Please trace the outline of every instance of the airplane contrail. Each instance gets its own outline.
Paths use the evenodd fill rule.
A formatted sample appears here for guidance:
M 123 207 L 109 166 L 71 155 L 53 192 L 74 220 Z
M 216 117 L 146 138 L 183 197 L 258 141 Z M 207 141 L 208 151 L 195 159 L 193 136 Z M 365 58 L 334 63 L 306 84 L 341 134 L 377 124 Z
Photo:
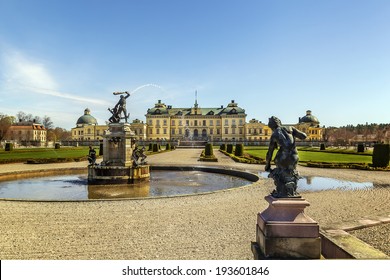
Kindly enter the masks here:
M 29 88 L 34 90 L 34 92 L 41 94 L 53 96 L 77 101 L 85 102 L 102 105 L 109 105 L 108 102 L 102 100 L 90 98 L 87 98 L 76 96 L 72 94 L 66 93 L 56 90 L 44 88 L 35 87 L 23 85 L 23 87 Z

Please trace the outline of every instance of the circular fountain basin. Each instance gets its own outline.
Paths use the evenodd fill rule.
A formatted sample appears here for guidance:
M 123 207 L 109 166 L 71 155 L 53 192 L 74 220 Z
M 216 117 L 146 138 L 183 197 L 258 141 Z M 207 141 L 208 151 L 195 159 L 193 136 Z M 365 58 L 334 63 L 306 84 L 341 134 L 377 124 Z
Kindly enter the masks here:
M 160 166 L 152 168 L 150 179 L 151 181 L 128 185 L 124 184 L 98 185 L 92 185 L 88 184 L 87 174 L 59 175 L 0 182 L 0 199 L 26 200 L 41 201 L 78 201 L 100 199 L 144 198 L 147 197 L 157 197 L 198 194 L 239 187 L 251 184 L 259 179 L 257 175 L 241 171 L 202 167 L 183 167 Z

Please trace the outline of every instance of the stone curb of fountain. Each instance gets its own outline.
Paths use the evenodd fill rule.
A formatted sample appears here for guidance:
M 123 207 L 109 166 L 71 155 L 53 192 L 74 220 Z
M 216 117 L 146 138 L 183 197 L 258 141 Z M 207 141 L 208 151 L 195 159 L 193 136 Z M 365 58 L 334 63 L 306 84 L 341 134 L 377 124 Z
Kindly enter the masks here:
M 338 223 L 326 228 L 321 228 L 320 233 L 321 238 L 322 254 L 326 259 L 390 259 L 390 257 L 379 250 L 378 250 L 354 236 L 348 233 L 350 231 L 357 230 L 382 224 L 390 223 L 390 214 L 386 216 L 380 216 L 366 217 L 360 220 L 341 223 Z
M 82 172 L 87 170 L 87 167 L 67 167 L 65 168 L 61 168 L 49 169 L 51 168 L 43 169 L 32 170 L 18 171 L 13 171 L 0 173 L 0 181 L 16 180 L 21 179 L 35 177 L 40 176 L 38 177 L 44 176 L 57 175 L 60 173 L 61 175 L 65 174 Z
M 250 184 L 238 187 L 213 191 L 199 193 L 162 196 L 143 197 L 125 198 L 116 198 L 96 199 L 74 200 L 38 200 L 20 199 L 4 198 L 0 198 L 0 201 L 31 202 L 55 202 L 53 203 L 62 202 L 69 202 L 73 203 L 82 202 L 104 202 L 115 201 L 138 200 L 160 199 L 171 198 L 176 198 L 193 196 L 208 195 L 216 193 L 220 193 L 242 189 L 252 187 L 259 181 L 252 181 Z M 9 176 L 19 175 L 23 174 L 24 177 L 18 177 L 15 179 L 20 179 L 25 177 L 38 176 L 46 176 L 55 175 L 61 172 L 68 170 L 71 172 L 78 172 L 83 171 L 87 168 L 75 167 L 77 168 L 65 168 L 63 169 L 59 168 L 55 169 L 35 170 L 28 171 L 24 173 L 17 171 L 8 172 L 0 174 L 0 181 L 7 180 Z M 195 168 L 201 171 L 204 170 L 216 170 L 220 169 L 225 174 L 233 173 L 231 175 L 237 175 L 234 169 L 226 168 L 218 168 L 211 166 L 206 166 L 186 165 L 185 168 Z M 258 176 L 250 171 L 244 170 L 239 171 L 239 173 L 248 173 L 248 176 L 253 178 Z M 184 165 L 169 165 L 174 170 L 180 170 Z M 153 170 L 153 166 L 158 167 L 154 169 L 159 169 L 166 166 L 162 164 L 155 165 L 150 165 Z M 250 181 L 252 179 L 245 178 Z

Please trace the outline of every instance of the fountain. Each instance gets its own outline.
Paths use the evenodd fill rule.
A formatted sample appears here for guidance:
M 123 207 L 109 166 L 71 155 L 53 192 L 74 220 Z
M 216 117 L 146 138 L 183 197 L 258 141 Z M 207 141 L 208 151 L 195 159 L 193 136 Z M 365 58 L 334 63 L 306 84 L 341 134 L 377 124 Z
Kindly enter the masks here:
M 143 153 L 143 149 L 139 149 L 136 145 L 136 140 L 134 132 L 130 129 L 130 125 L 127 121 L 129 116 L 126 109 L 126 100 L 131 94 L 127 92 L 115 92 L 112 94 L 117 95 L 121 94 L 119 102 L 111 109 L 107 109 L 113 114 L 109 119 L 109 127 L 104 136 L 103 143 L 103 160 L 100 165 L 94 164 L 89 165 L 88 170 L 88 180 L 89 184 L 103 185 L 114 184 L 133 184 L 149 180 L 150 176 L 150 170 L 149 166 L 145 161 L 146 156 Z M 125 122 L 121 122 L 124 118 Z
M 103 137 L 103 161 L 96 165 L 96 152 L 90 147 L 88 174 L 85 174 L 85 168 L 66 169 L 57 171 L 48 170 L 47 172 L 41 170 L 16 174 L 12 172 L 8 174 L 0 174 L 0 199 L 13 199 L 47 201 L 62 201 L 66 200 L 77 201 L 100 199 L 114 199 L 185 195 L 212 192 L 222 189 L 234 188 L 250 184 L 259 180 L 258 176 L 248 172 L 221 168 L 194 166 L 150 166 L 145 160 L 144 148 L 137 147 L 136 137 L 128 122 L 129 115 L 126 108 L 126 100 L 131 94 L 126 92 L 114 92 L 113 95 L 120 95 L 120 99 L 114 107 L 108 109 L 111 113 L 108 128 Z M 41 178 L 47 176 L 51 177 Z

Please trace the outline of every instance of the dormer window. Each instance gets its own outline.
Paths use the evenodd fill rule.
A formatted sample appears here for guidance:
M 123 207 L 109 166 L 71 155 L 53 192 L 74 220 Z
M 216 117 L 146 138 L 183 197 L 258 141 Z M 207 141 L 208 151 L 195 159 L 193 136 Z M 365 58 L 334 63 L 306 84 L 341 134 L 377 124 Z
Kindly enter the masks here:
M 154 112 L 157 114 L 161 114 L 161 110 L 159 109 L 158 109 Z

